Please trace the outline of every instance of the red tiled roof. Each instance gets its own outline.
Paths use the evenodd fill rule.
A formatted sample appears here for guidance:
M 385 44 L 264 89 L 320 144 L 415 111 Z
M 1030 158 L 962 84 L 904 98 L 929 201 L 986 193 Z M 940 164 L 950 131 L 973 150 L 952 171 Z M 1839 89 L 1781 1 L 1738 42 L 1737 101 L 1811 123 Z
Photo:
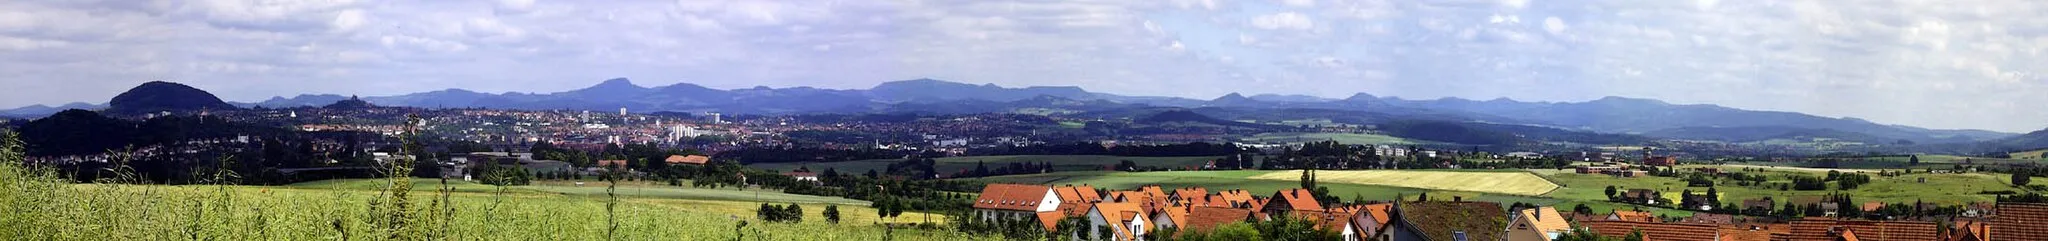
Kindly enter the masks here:
M 1854 230 L 1856 237 L 1862 240 L 1881 241 L 1914 241 L 1937 240 L 1937 225 L 1931 222 L 1911 221 L 1879 221 L 1841 220 L 1810 218 L 1791 221 L 1791 232 L 1785 237 L 1790 241 L 1831 241 L 1841 237 L 1842 233 L 1847 230 Z
M 1950 233 L 1951 241 L 1987 241 L 1991 240 L 1988 234 L 1990 234 L 1990 225 L 1984 221 L 1980 220 L 1959 220 L 1955 225 L 1954 229 Z
M 1053 188 L 1059 198 L 1065 203 L 1091 203 L 1101 199 L 1096 191 L 1093 187 L 1086 185 L 1081 186 L 1062 186 Z
M 1658 222 L 1657 218 L 1648 212 L 1623 210 L 1616 210 L 1610 217 L 1611 220 L 1641 222 Z
M 1639 230 L 1644 234 L 1646 240 L 1673 241 L 1717 241 L 1719 228 L 1713 225 L 1693 224 L 1644 222 L 1628 221 L 1614 221 L 1602 220 L 1600 221 L 1583 221 L 1579 223 L 1594 233 L 1604 236 L 1620 238 Z
M 1044 229 L 1048 231 L 1057 231 L 1057 226 L 1059 221 L 1068 217 L 1065 212 L 1056 211 L 1052 212 L 1042 212 L 1036 213 L 1036 217 L 1043 226 Z
M 1165 215 L 1175 225 L 1186 225 L 1189 220 L 1190 214 L 1188 210 L 1179 208 L 1165 208 L 1153 215 Z
M 1129 240 L 1131 235 L 1126 233 L 1130 229 L 1124 225 L 1126 221 L 1136 218 L 1143 218 L 1147 216 L 1140 205 L 1133 203 L 1094 203 L 1093 212 L 1098 212 L 1106 219 L 1111 220 L 1109 222 L 1123 240 Z M 1154 225 L 1142 225 L 1144 230 L 1150 230 Z
M 1722 241 L 1771 241 L 1772 233 L 1768 230 L 1755 230 L 1747 228 L 1735 226 L 1723 226 L 1718 229 Z
M 690 155 L 686 156 L 682 155 L 671 155 L 665 159 L 665 163 L 676 164 L 689 164 L 702 165 L 707 164 L 710 158 L 708 156 L 698 155 Z
M 1216 207 L 1191 207 L 1189 214 L 1188 223 L 1182 224 L 1183 230 L 1194 230 L 1207 231 L 1224 224 L 1246 221 L 1253 210 L 1247 209 Z
M 1024 211 L 1036 211 L 1039 203 L 1043 201 L 1044 196 L 1049 190 L 1047 186 L 1012 184 L 988 184 L 982 191 L 973 206 L 977 209 L 990 209 Z
M 1389 211 L 1393 204 L 1387 204 L 1384 203 L 1380 204 L 1372 204 L 1364 205 L 1364 210 L 1360 213 L 1368 215 L 1378 223 L 1385 224 L 1389 222 L 1391 218 L 1389 212 Z
M 1287 204 L 1291 210 L 1319 211 L 1323 209 L 1320 203 L 1313 198 L 1313 193 L 1306 189 L 1289 189 L 1277 191 L 1272 197 L 1278 199 Z
M 2031 241 L 2048 240 L 2048 204 L 2022 203 L 1997 203 L 1995 215 L 1990 222 L 1990 240 L 1996 241 L 2017 240 L 2027 240 Z

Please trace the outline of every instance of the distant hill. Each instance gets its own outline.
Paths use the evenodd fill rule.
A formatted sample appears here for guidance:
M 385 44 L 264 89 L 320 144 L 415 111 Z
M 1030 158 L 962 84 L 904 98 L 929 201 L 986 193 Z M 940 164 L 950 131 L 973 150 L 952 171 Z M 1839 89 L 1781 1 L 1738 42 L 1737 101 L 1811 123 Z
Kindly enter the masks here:
M 461 89 L 361 98 L 374 105 L 437 108 L 561 109 L 613 111 L 623 107 L 635 112 L 720 112 L 732 114 L 887 113 L 963 113 L 1031 111 L 1027 113 L 1063 113 L 1096 118 L 1143 118 L 1164 109 L 1182 108 L 1229 120 L 1284 121 L 1306 119 L 1329 119 L 1345 123 L 1370 124 L 1401 120 L 1475 122 L 1552 128 L 1567 131 L 1641 135 L 1680 139 L 1744 141 L 1781 137 L 1812 137 L 1855 140 L 1876 144 L 1954 144 L 1998 140 L 2015 134 L 1978 130 L 1938 130 L 1899 125 L 1880 124 L 1853 118 L 1831 118 L 1791 112 L 1745 110 L 1705 104 L 1679 105 L 1651 99 L 1612 97 L 1582 102 L 1530 102 L 1501 98 L 1483 101 L 1454 98 L 1412 100 L 1361 93 L 1339 100 L 1300 95 L 1263 94 L 1250 97 L 1235 93 L 1208 100 L 1175 97 L 1131 96 L 1092 92 L 1076 87 L 1011 87 L 922 79 L 886 82 L 869 89 L 823 89 L 807 87 L 773 88 L 768 87 L 722 90 L 686 83 L 654 87 L 640 86 L 625 78 L 606 79 L 586 88 L 550 93 L 483 93 Z M 291 98 L 276 98 L 252 105 L 276 107 L 319 106 L 343 99 L 338 95 L 301 95 Z M 23 108 L 23 112 L 54 112 L 46 108 Z
M 118 95 L 111 99 L 107 111 L 111 113 L 136 114 L 163 111 L 233 110 L 238 108 L 223 101 L 217 97 L 205 91 L 181 84 L 159 81 L 152 81 L 140 85 Z
M 360 109 L 375 108 L 376 106 L 366 101 L 364 101 L 356 97 L 352 96 L 348 99 L 340 100 L 328 105 L 320 107 L 324 109 Z
M 2020 135 L 2003 138 L 1986 142 L 1986 144 L 2009 150 L 2032 150 L 2048 148 L 2048 129 L 2035 131 Z
M 0 110 L 0 117 L 9 117 L 27 119 L 33 119 L 45 117 L 64 110 L 73 109 L 95 110 L 105 108 L 105 106 L 80 102 L 75 102 L 67 104 L 53 107 L 39 104 L 14 109 L 4 110 Z
M 1642 134 L 1647 136 L 1676 139 L 1721 141 L 1726 142 L 1752 142 L 1782 139 L 1803 140 L 1817 138 L 1823 138 L 1885 145 L 1906 144 L 1913 144 L 1912 140 L 1885 138 L 1862 133 L 1852 132 L 1821 128 L 1802 128 L 1778 126 L 1753 126 L 1751 127 L 1683 127 L 1654 131 Z
M 1172 123 L 1203 124 L 1232 127 L 1253 128 L 1283 128 L 1285 127 L 1218 119 L 1191 111 L 1185 110 L 1168 110 L 1137 119 L 1134 122 L 1142 124 L 1168 124 Z
M 1005 88 L 992 84 L 976 85 L 929 79 L 918 79 L 882 83 L 866 91 L 867 96 L 879 101 L 890 102 L 897 102 L 919 100 L 959 100 L 972 99 L 1005 102 L 1021 100 L 1041 96 L 1053 96 L 1072 99 L 1101 99 L 1096 94 L 1088 92 L 1078 87 L 1067 86 L 1011 88 Z
M 1675 105 L 1656 100 L 1618 97 L 1607 97 L 1589 102 L 1523 102 L 1504 99 L 1477 101 L 1454 98 L 1418 101 L 1414 100 L 1382 99 L 1393 105 L 1431 109 L 1454 110 L 1528 120 L 1534 124 L 1613 133 L 1653 133 L 1668 129 L 1694 127 L 1736 128 L 1755 127 L 1767 127 L 1775 129 L 1828 129 L 1871 136 L 1883 140 L 1906 140 L 1919 143 L 1957 143 L 2001 138 L 2010 134 L 1976 130 L 1936 130 L 1907 126 L 1879 124 L 1852 118 L 1830 118 L 1790 112 L 1744 110 L 1713 105 Z M 1751 139 L 1743 136 L 1692 136 L 1709 139 Z

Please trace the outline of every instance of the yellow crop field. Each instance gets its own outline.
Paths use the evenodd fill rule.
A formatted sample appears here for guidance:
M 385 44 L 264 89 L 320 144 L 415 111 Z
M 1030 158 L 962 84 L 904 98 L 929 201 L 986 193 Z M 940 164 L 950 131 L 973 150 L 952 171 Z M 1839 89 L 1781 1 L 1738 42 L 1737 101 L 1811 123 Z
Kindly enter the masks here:
M 1530 173 L 1524 172 L 1471 172 L 1437 171 L 1373 170 L 1321 170 L 1315 172 L 1318 181 L 1325 183 L 1340 183 L 1405 187 L 1429 189 L 1525 195 L 1542 195 L 1561 186 Z M 1248 178 L 1271 180 L 1299 180 L 1302 174 L 1300 170 L 1294 171 L 1278 171 L 1253 176 Z

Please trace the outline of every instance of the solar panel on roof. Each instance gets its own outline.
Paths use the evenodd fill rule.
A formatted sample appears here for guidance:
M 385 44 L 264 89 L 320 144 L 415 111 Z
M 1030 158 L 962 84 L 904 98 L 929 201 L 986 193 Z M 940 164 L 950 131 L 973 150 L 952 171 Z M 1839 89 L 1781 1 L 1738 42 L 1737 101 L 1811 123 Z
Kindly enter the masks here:
M 1468 241 L 1468 239 L 1466 233 L 1462 231 L 1457 231 L 1453 233 L 1453 236 L 1455 241 Z

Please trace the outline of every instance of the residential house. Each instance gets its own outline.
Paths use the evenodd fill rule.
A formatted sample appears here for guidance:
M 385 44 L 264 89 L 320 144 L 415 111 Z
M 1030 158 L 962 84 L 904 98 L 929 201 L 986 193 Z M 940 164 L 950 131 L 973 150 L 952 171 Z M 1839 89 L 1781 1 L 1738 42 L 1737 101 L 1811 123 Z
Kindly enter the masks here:
M 1776 202 L 1770 197 L 1765 197 L 1760 199 L 1746 199 L 1742 201 L 1742 208 L 1745 210 L 1774 210 L 1777 206 Z
M 782 175 L 790 177 L 797 181 L 802 182 L 807 182 L 816 183 L 820 182 L 819 175 L 818 173 L 812 172 L 806 168 L 800 168 L 799 169 L 789 172 L 782 173 Z
M 1039 213 L 1056 211 L 1061 202 L 1059 198 L 1050 187 L 1038 185 L 1008 184 L 988 184 L 981 192 L 973 206 L 983 219 L 1037 217 Z
M 1644 240 L 1673 241 L 1720 241 L 1719 228 L 1713 225 L 1695 224 L 1649 222 L 1614 220 L 1601 220 L 1599 221 L 1584 221 L 1579 223 L 1592 232 L 1602 236 L 1622 238 L 1640 230 L 1644 236 Z
M 1949 236 L 1941 240 L 1952 241 L 1991 241 L 1991 229 L 1989 224 L 1983 220 L 1958 220 L 1947 234 Z
M 1095 203 L 1086 214 L 1089 221 L 1091 229 L 1100 229 L 1100 227 L 1110 227 L 1114 232 L 1113 239 L 1118 241 L 1139 240 L 1155 227 L 1146 223 L 1149 217 L 1141 205 L 1134 203 Z
M 1621 194 L 1624 200 L 1635 203 L 1654 205 L 1659 203 L 1659 199 L 1663 199 L 1662 198 L 1659 192 L 1649 189 L 1630 189 Z
M 1571 231 L 1570 223 L 1553 207 L 1546 207 L 1530 208 L 1517 210 L 1509 223 L 1506 241 L 1549 241 Z
M 623 169 L 627 168 L 627 164 L 626 160 L 600 160 L 596 163 L 598 167 L 610 168 Z
M 1362 206 L 1358 213 L 1352 216 L 1352 220 L 1349 225 L 1340 233 L 1345 241 L 1349 241 L 1370 240 L 1378 235 L 1386 226 L 1392 218 L 1389 212 L 1393 204 L 1370 204 Z
M 1171 207 L 1169 208 L 1163 208 L 1151 214 L 1153 225 L 1157 229 L 1177 229 L 1189 222 L 1188 218 L 1190 214 L 1189 209 Z
M 2019 203 L 2001 202 L 1996 204 L 1994 215 L 1990 216 L 1988 237 L 1994 241 L 2021 240 L 2048 240 L 2048 204 L 2030 203 Z
M 1507 214 L 1498 203 L 1453 201 L 1449 202 L 1434 201 L 1422 202 L 1398 202 L 1391 208 L 1389 226 L 1373 240 L 1404 241 L 1416 240 L 1423 241 L 1473 241 L 1500 240 L 1505 237 L 1508 223 Z
M 1809 218 L 1791 221 L 1791 232 L 1782 240 L 1791 241 L 1833 241 L 1854 237 L 1849 240 L 1879 241 L 1938 240 L 1937 234 L 1939 226 L 1933 222 L 1915 221 L 1886 221 L 1842 220 L 1818 218 Z M 1994 231 L 1994 238 L 2001 234 Z
M 1184 227 L 1180 230 L 1187 231 L 1197 231 L 1206 232 L 1224 224 L 1244 222 L 1249 220 L 1254 210 L 1242 208 L 1218 207 L 1206 206 L 1190 207 L 1186 223 L 1177 223 L 1176 227 Z
M 1622 221 L 1645 222 L 1660 222 L 1657 217 L 1650 213 L 1642 211 L 1620 210 L 1616 210 L 1603 220 L 1612 221 Z
M 1646 165 L 1655 166 L 1672 166 L 1677 165 L 1677 161 L 1674 157 L 1668 156 L 1654 156 L 1643 159 L 1643 163 Z
M 1705 224 L 1716 225 L 1732 224 L 1735 223 L 1735 217 L 1732 215 L 1701 212 L 1685 218 L 1679 222 L 1684 223 Z
M 1265 220 L 1271 220 L 1271 216 L 1280 216 L 1296 211 L 1323 211 L 1323 206 L 1314 198 L 1313 193 L 1306 189 L 1288 189 L 1277 191 L 1272 197 L 1273 201 L 1268 203 L 1259 209 L 1261 213 L 1268 216 Z

